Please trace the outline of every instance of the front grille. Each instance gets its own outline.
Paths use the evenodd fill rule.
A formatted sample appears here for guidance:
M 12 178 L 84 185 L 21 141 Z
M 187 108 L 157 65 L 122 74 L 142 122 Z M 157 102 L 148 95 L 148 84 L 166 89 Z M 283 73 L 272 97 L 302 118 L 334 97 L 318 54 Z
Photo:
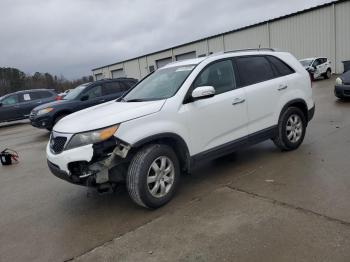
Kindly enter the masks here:
M 349 96 L 350 96 L 350 90 L 344 90 L 344 95 Z
M 67 141 L 67 137 L 62 137 L 58 136 L 56 137 L 52 136 L 50 142 L 50 147 L 53 152 L 57 154 L 62 152 Z

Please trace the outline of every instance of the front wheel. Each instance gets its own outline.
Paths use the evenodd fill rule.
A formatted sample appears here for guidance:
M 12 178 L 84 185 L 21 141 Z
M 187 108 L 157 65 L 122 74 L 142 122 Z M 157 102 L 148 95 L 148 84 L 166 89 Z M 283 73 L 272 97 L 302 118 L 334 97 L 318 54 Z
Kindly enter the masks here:
M 164 205 L 172 199 L 178 186 L 180 177 L 180 169 L 178 159 L 172 148 L 166 145 L 158 144 L 154 144 L 145 147 L 135 154 L 129 166 L 126 181 L 128 192 L 133 201 L 139 205 L 148 208 L 158 208 Z
M 327 70 L 324 76 L 326 80 L 327 79 L 330 79 L 331 77 L 331 69 L 327 69 Z
M 304 139 L 307 124 L 305 116 L 303 112 L 299 108 L 293 107 L 288 107 L 282 114 L 279 121 L 278 126 L 278 131 L 277 135 L 273 140 L 276 146 L 283 151 L 288 151 L 296 149 L 300 146 Z

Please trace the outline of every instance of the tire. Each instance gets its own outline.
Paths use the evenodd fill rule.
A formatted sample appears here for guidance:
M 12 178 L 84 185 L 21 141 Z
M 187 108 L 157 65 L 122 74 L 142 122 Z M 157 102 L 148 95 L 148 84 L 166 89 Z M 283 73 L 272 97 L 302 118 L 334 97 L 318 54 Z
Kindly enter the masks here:
M 326 73 L 324 75 L 325 80 L 326 79 L 330 79 L 331 77 L 331 69 L 327 69 Z
M 153 144 L 140 149 L 132 159 L 127 172 L 126 183 L 129 195 L 135 203 L 141 206 L 154 209 L 163 206 L 171 200 L 175 193 L 178 187 L 180 179 L 180 168 L 178 159 L 172 148 L 166 145 L 160 144 Z M 157 170 L 156 165 L 158 168 L 158 173 L 154 170 Z
M 307 123 L 305 114 L 299 108 L 295 107 L 289 107 L 281 114 L 278 125 L 278 131 L 277 135 L 273 140 L 274 144 L 282 151 L 289 151 L 297 149 L 303 141 L 305 136 Z

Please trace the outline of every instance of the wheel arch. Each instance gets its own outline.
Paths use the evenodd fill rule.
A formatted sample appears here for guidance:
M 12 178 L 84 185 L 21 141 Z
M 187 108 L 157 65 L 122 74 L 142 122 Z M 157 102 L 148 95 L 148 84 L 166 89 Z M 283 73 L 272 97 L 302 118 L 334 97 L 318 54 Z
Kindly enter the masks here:
M 293 99 L 284 105 L 280 113 L 279 118 L 279 120 L 281 116 L 286 109 L 290 107 L 296 107 L 300 109 L 303 113 L 306 120 L 306 125 L 309 121 L 308 110 L 307 103 L 302 99 Z
M 55 122 L 55 120 L 59 117 L 63 115 L 67 115 L 72 113 L 72 111 L 65 109 L 63 110 L 61 110 L 55 113 L 55 115 L 53 117 L 53 122 Z
M 147 145 L 156 143 L 168 145 L 172 147 L 176 154 L 180 163 L 181 170 L 185 171 L 189 171 L 190 169 L 190 155 L 188 147 L 186 143 L 182 137 L 177 134 L 168 132 L 166 133 L 161 133 L 157 134 L 144 138 L 137 142 L 132 145 L 132 148 L 137 150 L 138 149 Z

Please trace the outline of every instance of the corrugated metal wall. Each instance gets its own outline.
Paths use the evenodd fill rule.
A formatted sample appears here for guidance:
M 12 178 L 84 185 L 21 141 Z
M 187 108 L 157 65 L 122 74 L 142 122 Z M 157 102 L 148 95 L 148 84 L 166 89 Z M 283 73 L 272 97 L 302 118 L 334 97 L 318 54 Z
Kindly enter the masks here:
M 271 23 L 269 24 L 270 30 L 270 38 L 271 40 L 270 45 L 273 47 L 290 52 L 300 59 L 301 58 L 324 56 L 330 58 L 333 63 L 336 61 L 332 51 L 334 48 L 333 46 L 334 40 L 332 16 L 333 16 L 332 7 L 328 7 L 321 9 L 315 10 L 307 13 L 301 14 Z
M 337 72 L 343 72 L 343 66 L 341 62 L 343 60 L 350 60 L 350 2 L 343 2 L 335 5 L 336 29 L 336 52 L 337 68 Z
M 106 78 L 111 77 L 111 71 L 117 69 L 123 68 L 126 76 L 140 79 L 149 73 L 149 67 L 153 65 L 156 69 L 156 61 L 161 59 L 170 58 L 174 61 L 176 55 L 184 54 L 190 52 L 196 52 L 196 56 L 201 56 L 216 52 L 247 48 L 270 47 L 284 50 L 290 52 L 300 59 L 308 57 L 323 56 L 328 57 L 332 62 L 337 73 L 341 73 L 343 69 L 341 61 L 346 60 L 350 60 L 350 1 L 347 1 L 323 7 L 303 13 L 266 23 L 233 32 L 231 32 L 177 47 L 124 62 L 93 71 L 94 75 L 102 73 Z

